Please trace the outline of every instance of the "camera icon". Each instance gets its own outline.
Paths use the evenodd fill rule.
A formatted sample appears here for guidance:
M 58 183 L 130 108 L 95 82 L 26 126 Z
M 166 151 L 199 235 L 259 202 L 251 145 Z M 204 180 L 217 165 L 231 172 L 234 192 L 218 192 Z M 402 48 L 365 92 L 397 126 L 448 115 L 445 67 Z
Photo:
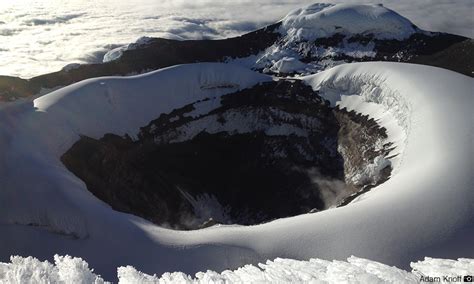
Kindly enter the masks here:
M 463 279 L 464 282 L 473 282 L 473 276 L 471 275 L 466 275 L 468 276 L 464 276 Z

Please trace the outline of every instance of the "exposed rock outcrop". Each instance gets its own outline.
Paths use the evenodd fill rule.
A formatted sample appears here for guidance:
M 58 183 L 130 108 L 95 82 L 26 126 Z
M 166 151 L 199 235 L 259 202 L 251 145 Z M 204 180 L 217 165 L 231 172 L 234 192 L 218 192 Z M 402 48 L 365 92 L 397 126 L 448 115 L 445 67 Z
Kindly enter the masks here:
M 376 123 L 356 114 L 333 109 L 309 87 L 297 80 L 281 80 L 276 82 L 262 83 L 251 88 L 216 98 L 199 101 L 162 115 L 141 129 L 137 139 L 109 134 L 98 140 L 83 136 L 62 158 L 63 164 L 86 183 L 91 192 L 117 210 L 132 213 L 158 224 L 179 229 L 194 229 L 215 223 L 238 224 L 248 225 L 309 212 L 313 209 L 321 210 L 336 206 L 344 199 L 367 185 L 379 182 L 383 177 L 373 176 L 355 181 L 353 177 L 376 160 L 385 157 L 388 145 L 374 142 L 384 138 L 385 133 Z M 383 170 L 388 174 L 391 168 L 388 163 Z
M 146 43 L 129 50 L 125 50 L 117 60 L 98 64 L 79 65 L 56 72 L 35 77 L 28 80 L 0 75 L 0 101 L 10 101 L 38 94 L 43 89 L 52 89 L 90 78 L 103 76 L 137 74 L 179 64 L 206 62 L 240 61 L 254 69 L 269 73 L 284 75 L 298 73 L 313 73 L 343 63 L 369 61 L 384 61 L 407 62 L 435 66 L 455 71 L 472 77 L 474 73 L 474 41 L 465 37 L 441 33 L 428 33 L 419 31 L 405 40 L 382 40 L 369 35 L 347 35 L 337 34 L 308 41 L 293 41 L 279 32 L 280 22 L 238 37 L 221 40 L 192 40 L 182 41 L 158 38 L 149 38 Z M 288 62 L 292 62 L 290 68 L 284 67 Z M 252 56 L 251 60 L 243 59 Z

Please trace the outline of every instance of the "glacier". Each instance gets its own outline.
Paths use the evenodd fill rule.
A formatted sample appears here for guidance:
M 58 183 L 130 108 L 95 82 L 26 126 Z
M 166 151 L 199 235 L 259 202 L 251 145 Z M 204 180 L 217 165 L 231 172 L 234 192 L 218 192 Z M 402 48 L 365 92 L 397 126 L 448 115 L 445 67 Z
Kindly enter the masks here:
M 471 239 L 474 234 L 474 187 L 472 157 L 474 88 L 473 78 L 447 70 L 420 65 L 379 62 L 366 62 L 340 65 L 316 74 L 294 78 L 305 82 L 333 105 L 367 115 L 387 129 L 388 139 L 394 145 L 389 161 L 381 160 L 369 167 L 359 178 L 372 175 L 385 163 L 391 162 L 394 169 L 389 180 L 353 200 L 349 205 L 312 214 L 304 214 L 253 226 L 219 225 L 196 231 L 176 231 L 160 227 L 136 216 L 115 211 L 90 193 L 83 182 L 66 169 L 59 159 L 83 134 L 97 139 L 107 133 L 135 137 L 140 127 L 164 113 L 201 99 L 211 99 L 264 82 L 279 79 L 234 64 L 216 63 L 200 63 L 175 66 L 135 76 L 123 77 L 103 77 L 85 80 L 54 91 L 37 99 L 0 104 L 0 259 L 5 260 L 14 255 L 32 256 L 25 258 L 13 256 L 10 263 L 0 263 L 0 282 L 34 279 L 45 282 L 100 282 L 117 277 L 123 282 L 144 281 L 158 282 L 175 281 L 272 281 L 293 279 L 331 281 L 388 282 L 417 281 L 420 275 L 431 275 L 472 273 L 474 253 Z M 369 11 L 349 5 L 341 6 L 321 5 L 298 10 L 290 14 L 283 23 L 284 32 L 305 39 L 335 32 L 329 29 L 307 34 L 306 25 L 332 26 L 334 20 L 365 16 L 381 23 L 378 30 L 369 30 L 362 20 L 358 25 L 345 27 L 347 32 L 374 33 L 384 39 L 395 29 L 394 38 L 404 38 L 414 31 L 411 25 L 380 6 L 374 6 Z M 277 50 L 276 69 L 295 70 L 303 68 L 296 57 Z M 390 266 L 406 269 L 413 267 L 411 273 Z M 37 259 L 53 260 L 55 265 Z M 417 262 L 426 256 L 434 257 Z
M 308 259 L 316 255 L 325 259 L 343 259 L 355 255 L 404 268 L 413 260 L 426 256 L 452 258 L 473 256 L 474 252 L 467 244 L 474 227 L 471 206 L 473 200 L 472 157 L 465 151 L 471 148 L 471 134 L 472 78 L 438 68 L 417 65 L 375 62 L 342 65 L 302 79 L 315 89 L 350 108 L 371 114 L 382 123 L 398 125 L 393 132 L 401 137 L 395 151 L 396 171 L 390 179 L 344 207 L 282 219 L 256 226 L 218 226 L 187 232 L 164 229 L 131 215 L 113 211 L 109 206 L 98 200 L 88 191 L 84 184 L 61 164 L 59 156 L 84 134 L 97 138 L 108 132 L 133 135 L 137 128 L 162 113 L 200 98 L 219 96 L 234 89 L 199 87 L 213 85 L 230 85 L 244 88 L 272 78 L 238 66 L 217 63 L 182 65 L 132 77 L 110 77 L 90 79 L 58 90 L 29 102 L 4 107 L 0 113 L 0 143 L 4 153 L 0 158 L 0 211 L 1 243 L 0 256 L 3 260 L 14 254 L 30 255 L 46 259 L 57 253 L 84 257 L 105 277 L 113 278 L 115 267 L 131 264 L 147 274 L 178 270 L 190 273 L 208 269 L 222 270 L 276 258 Z M 124 251 L 123 246 L 131 243 L 135 244 Z M 357 94 L 361 97 L 357 100 L 349 99 Z M 377 108 L 365 107 L 373 103 Z

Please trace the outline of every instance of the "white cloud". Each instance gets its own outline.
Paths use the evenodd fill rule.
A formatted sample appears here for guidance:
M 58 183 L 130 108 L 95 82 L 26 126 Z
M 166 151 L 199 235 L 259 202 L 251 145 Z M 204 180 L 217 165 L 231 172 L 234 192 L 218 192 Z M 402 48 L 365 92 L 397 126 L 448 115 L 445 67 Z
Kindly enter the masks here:
M 142 36 L 161 36 L 170 37 L 174 35 L 187 39 L 228 37 L 241 34 L 281 19 L 291 10 L 318 1 L 266 0 L 257 1 L 245 0 L 164 0 L 114 1 L 110 0 L 94 1 L 70 0 L 66 2 L 58 0 L 47 0 L 41 1 L 27 0 L 3 1 L 0 10 L 0 74 L 28 77 L 58 70 L 68 63 L 77 62 L 89 62 L 98 59 L 105 50 L 117 44 L 125 44 L 133 41 Z M 382 2 L 386 6 L 397 11 L 423 29 L 447 32 L 474 37 L 474 2 L 470 0 L 441 0 L 437 1 L 423 0 L 387 0 Z M 350 2 L 377 3 L 381 1 L 374 0 L 350 1 L 325 0 L 319 2 Z

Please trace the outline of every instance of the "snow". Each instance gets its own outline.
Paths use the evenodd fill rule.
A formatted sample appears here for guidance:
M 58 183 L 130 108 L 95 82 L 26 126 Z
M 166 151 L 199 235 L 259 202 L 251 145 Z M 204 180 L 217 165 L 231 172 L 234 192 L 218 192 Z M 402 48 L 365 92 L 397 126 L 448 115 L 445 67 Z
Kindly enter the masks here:
M 200 116 L 198 114 L 203 114 L 203 116 L 197 120 L 189 122 L 181 126 L 171 129 L 166 135 L 158 136 L 155 142 L 160 143 L 176 143 L 191 140 L 203 131 L 210 134 L 224 133 L 228 133 L 232 135 L 256 132 L 264 132 L 267 136 L 294 135 L 300 137 L 309 137 L 308 129 L 315 129 L 319 127 L 320 122 L 317 118 L 313 118 L 300 114 L 289 115 L 289 114 L 279 110 L 271 109 L 270 117 L 266 119 L 262 116 L 262 112 L 257 109 L 248 108 L 244 113 L 240 110 L 234 111 L 228 111 L 222 114 L 216 115 L 205 115 L 207 110 L 212 110 L 213 108 L 206 109 L 211 103 L 186 114 L 185 116 Z M 301 126 L 296 126 L 290 123 L 281 122 L 279 123 L 273 123 L 273 118 L 286 119 L 292 119 L 299 122 Z
M 113 49 L 104 54 L 102 62 L 104 63 L 109 62 L 111 62 L 117 60 L 122 56 L 124 51 L 128 50 L 128 45 L 124 45 Z
M 89 284 L 93 283 L 97 284 L 104 283 L 104 280 L 99 276 L 93 273 L 93 269 L 89 269 L 88 263 L 80 258 L 75 258 L 68 256 L 64 256 L 54 255 L 54 265 L 47 261 L 42 262 L 35 258 L 31 257 L 12 256 L 10 259 L 10 263 L 0 263 L 0 283 L 68 283 Z
M 336 46 L 330 47 L 317 46 L 309 42 L 300 42 L 294 37 L 288 36 L 281 42 L 277 42 L 260 53 L 243 58 L 227 58 L 226 62 L 243 66 L 249 68 L 258 69 L 262 69 L 264 73 L 287 74 L 297 73 L 299 75 L 306 75 L 316 73 L 334 66 L 346 63 L 345 61 L 333 59 L 343 55 L 358 59 L 373 58 L 377 55 L 374 50 L 375 44 L 371 41 L 364 45 L 359 43 L 349 42 L 345 37 L 340 44 Z M 315 58 L 319 58 L 319 60 L 314 60 L 307 63 L 302 62 L 302 55 L 298 52 L 302 52 Z
M 323 4 L 319 3 L 292 11 L 283 19 L 279 31 L 282 38 L 269 47 L 257 54 L 242 58 L 227 59 L 227 62 L 261 70 L 265 73 L 282 74 L 291 74 L 296 72 L 300 75 L 313 74 L 345 62 L 336 58 L 347 56 L 356 59 L 374 58 L 376 56 L 374 40 L 405 40 L 416 32 L 424 32 L 416 27 L 407 19 L 393 11 L 384 7 L 380 4 Z M 329 38 L 337 34 L 342 36 L 339 43 L 328 46 L 321 44 L 313 44 L 317 39 Z M 354 42 L 349 39 L 355 36 L 365 36 L 372 40 L 362 43 L 358 41 Z M 313 58 L 309 63 L 307 58 Z
M 413 34 L 416 30 L 410 21 L 393 11 L 384 7 L 380 4 L 376 5 L 342 4 L 335 5 L 318 3 L 302 8 L 294 10 L 285 17 L 282 22 L 281 33 L 294 38 L 298 41 L 312 41 L 318 38 L 325 37 L 329 37 L 337 33 L 348 35 L 360 34 L 365 35 L 373 34 L 376 38 L 383 39 L 393 39 L 402 40 L 407 38 Z
M 291 73 L 295 72 L 299 70 L 304 70 L 306 66 L 307 65 L 303 63 L 297 59 L 292 57 L 283 57 L 283 58 L 274 63 L 270 70 L 276 73 Z
M 328 261 L 314 258 L 306 261 L 278 258 L 272 261 L 268 260 L 264 263 L 260 263 L 256 266 L 248 265 L 232 270 L 226 270 L 221 273 L 209 270 L 202 272 L 198 272 L 193 276 L 180 272 L 166 272 L 160 276 L 146 274 L 129 265 L 117 268 L 118 283 L 190 283 L 329 283 L 359 283 L 364 284 L 377 283 L 418 283 L 421 275 L 436 277 L 450 276 L 455 277 L 472 274 L 474 270 L 474 259 L 460 259 L 456 260 L 427 258 L 423 261 L 410 263 L 414 271 L 409 272 L 377 262 L 352 256 L 345 261 Z M 55 255 L 55 266 L 47 261 L 42 262 L 35 258 L 30 257 L 24 258 L 17 256 L 13 256 L 10 263 L 0 263 L 0 282 L 29 283 L 106 283 L 103 279 L 88 268 L 88 264 L 80 258 L 64 257 Z
M 381 156 L 377 156 L 371 164 L 367 165 L 365 169 L 360 172 L 356 172 L 353 176 L 345 177 L 346 183 L 350 182 L 357 185 L 364 184 L 374 184 L 375 182 L 380 180 L 380 176 L 383 169 L 392 164 L 389 160 Z
M 109 50 L 111 45 L 122 45 L 135 41 L 138 36 L 173 38 L 182 40 L 227 38 L 241 35 L 277 21 L 285 16 L 290 10 L 319 1 L 311 0 L 269 0 L 251 1 L 247 0 L 229 1 L 213 1 L 210 6 L 210 0 L 194 0 L 190 6 L 189 1 L 181 0 L 169 1 L 144 0 L 130 1 L 96 1 L 93 6 L 87 1 L 71 0 L 71 5 L 63 5 L 63 1 L 3 0 L 0 6 L 0 35 L 2 42 L 0 49 L 0 74 L 28 78 L 51 72 L 56 72 L 69 63 L 76 62 L 83 64 L 100 62 L 103 58 L 103 54 Z M 445 0 L 441 1 L 423 0 L 363 0 L 358 2 L 381 3 L 408 18 L 422 29 L 452 33 L 474 38 L 474 20 L 472 16 L 474 4 L 472 0 Z M 323 2 L 355 2 L 354 0 L 324 0 Z
M 474 274 L 474 259 L 460 258 L 458 260 L 444 259 L 438 259 L 429 257 L 425 257 L 423 261 L 414 262 L 410 263 L 414 273 L 418 275 L 428 275 L 432 277 L 442 277 L 446 275 L 452 276 L 463 275 L 470 275 Z
M 319 82 L 321 77 L 307 77 L 307 80 L 313 80 L 312 84 L 317 86 L 321 96 L 330 102 L 332 106 L 337 106 L 348 111 L 355 111 L 361 114 L 366 115 L 375 120 L 378 124 L 386 129 L 388 137 L 385 141 L 381 141 L 380 144 L 389 143 L 393 144 L 393 149 L 389 154 L 393 172 L 396 173 L 399 169 L 398 165 L 407 141 L 407 133 L 410 128 L 410 118 L 412 111 L 410 104 L 405 100 L 400 97 L 399 92 L 388 86 L 383 81 L 385 80 L 362 75 L 357 77 L 353 76 L 347 77 L 343 76 L 336 81 L 329 80 L 325 82 Z M 369 167 L 365 169 L 365 176 L 374 176 L 374 169 L 381 170 L 388 162 L 378 159 L 374 167 Z M 357 180 L 360 177 L 353 177 Z
M 102 63 L 103 62 L 104 63 L 113 61 L 117 60 L 122 56 L 124 51 L 137 49 L 145 46 L 149 44 L 153 39 L 149 37 L 144 36 L 139 38 L 133 43 L 132 43 L 115 48 L 107 52 L 103 57 Z M 173 39 L 182 40 L 179 38 L 171 38 Z
M 189 117 L 196 118 L 202 115 L 204 115 L 215 109 L 219 108 L 221 105 L 220 98 L 211 98 L 211 99 L 200 102 L 193 104 L 194 110 L 190 112 L 188 112 L 183 116 Z
M 205 222 L 211 219 L 216 220 L 217 222 L 226 224 L 231 222 L 230 214 L 230 208 L 222 206 L 214 195 L 206 193 L 195 197 L 184 191 L 180 191 L 183 195 L 190 203 L 193 207 L 193 210 L 196 216 L 197 217 L 189 217 L 189 220 L 182 220 L 183 223 L 196 226 Z
M 67 65 L 62 68 L 62 70 L 68 72 L 75 69 L 79 68 L 82 65 L 78 63 L 71 63 Z
M 161 228 L 138 217 L 114 211 L 87 191 L 85 184 L 66 169 L 58 158 L 83 134 L 96 138 L 108 133 L 136 135 L 140 128 L 163 113 L 196 101 L 220 96 L 235 90 L 226 88 L 201 88 L 201 86 L 235 84 L 242 89 L 272 78 L 240 67 L 227 64 L 196 64 L 173 67 L 134 77 L 110 77 L 89 79 L 52 92 L 33 101 L 3 107 L 0 111 L 0 224 L 0 259 L 6 260 L 12 255 L 31 255 L 40 259 L 50 259 L 54 254 L 73 255 L 86 259 L 106 280 L 116 277 L 116 267 L 132 265 L 144 273 L 161 274 L 167 271 L 180 271 L 190 274 L 209 269 L 222 271 L 277 258 L 309 259 L 316 257 L 333 260 L 337 265 L 327 271 L 333 278 L 345 271 L 359 275 L 360 270 L 352 266 L 347 267 L 337 262 L 354 255 L 407 269 L 409 262 L 425 256 L 449 258 L 474 257 L 470 236 L 474 235 L 473 200 L 472 130 L 473 79 L 444 69 L 418 65 L 374 62 L 342 65 L 303 79 L 332 102 L 371 115 L 383 125 L 393 125 L 396 144 L 395 170 L 390 179 L 357 199 L 347 206 L 278 220 L 257 226 L 217 226 L 196 231 L 182 232 Z M 378 280 L 379 276 L 372 274 L 354 280 L 361 281 Z M 360 269 L 376 269 L 371 265 L 362 263 Z M 241 271 L 254 271 L 256 267 L 245 266 Z M 314 261 L 315 267 L 327 267 L 324 263 Z M 204 274 L 198 277 L 219 277 L 215 274 Z M 265 271 L 276 266 L 265 263 Z

